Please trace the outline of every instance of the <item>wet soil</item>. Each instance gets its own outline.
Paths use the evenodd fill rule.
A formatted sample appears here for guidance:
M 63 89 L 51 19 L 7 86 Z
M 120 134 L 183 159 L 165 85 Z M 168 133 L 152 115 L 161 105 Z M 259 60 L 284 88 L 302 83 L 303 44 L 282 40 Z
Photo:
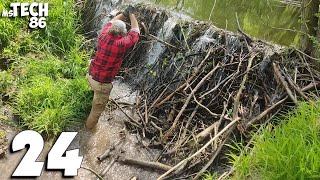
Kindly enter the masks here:
M 82 128 L 68 149 L 79 148 L 83 159 L 81 166 L 85 167 L 78 170 L 78 176 L 71 178 L 62 177 L 62 173 L 59 171 L 49 171 L 43 170 L 41 176 L 35 179 L 43 180 L 46 179 L 74 179 L 78 180 L 97 179 L 97 176 L 85 168 L 89 168 L 98 173 L 108 166 L 114 157 L 122 150 L 121 156 L 142 160 L 155 161 L 159 152 L 157 151 L 145 148 L 140 142 L 138 135 L 129 133 L 124 123 L 126 117 L 123 112 L 116 108 L 112 107 L 110 103 L 102 114 L 96 127 L 91 131 Z M 105 179 L 112 180 L 128 180 L 135 176 L 140 180 L 149 180 L 156 179 L 162 173 L 149 169 L 143 169 L 143 168 L 130 165 L 126 165 L 116 162 L 115 162 L 105 175 Z M 0 160 L 0 179 L 9 179 L 12 173 L 26 152 L 26 148 L 18 152 L 12 153 L 7 150 L 6 156 Z M 114 99 L 118 102 L 124 102 L 127 104 L 134 104 L 136 97 L 136 93 L 131 91 L 128 85 L 116 81 L 110 97 Z M 122 143 L 116 146 L 110 157 L 101 162 L 97 161 L 97 157 L 104 153 L 106 150 L 118 142 L 122 138 Z M 38 159 L 38 161 L 44 161 L 54 141 L 50 140 L 45 143 L 45 147 Z M 12 128 L 6 128 L 5 131 L 9 141 L 10 143 L 18 131 Z M 123 107 L 127 114 L 134 115 L 134 111 L 130 106 Z

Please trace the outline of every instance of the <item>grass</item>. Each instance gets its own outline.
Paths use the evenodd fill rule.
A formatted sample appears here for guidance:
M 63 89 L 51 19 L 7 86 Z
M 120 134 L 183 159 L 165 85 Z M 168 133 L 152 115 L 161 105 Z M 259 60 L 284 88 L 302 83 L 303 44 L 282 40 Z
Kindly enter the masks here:
M 28 129 L 32 129 L 48 136 L 56 136 L 68 127 L 73 127 L 83 121 L 89 112 L 91 107 L 92 93 L 85 78 L 87 70 L 87 60 L 91 53 L 83 49 L 85 38 L 80 35 L 79 20 L 80 18 L 75 9 L 73 1 L 48 0 L 49 6 L 49 15 L 46 20 L 47 25 L 44 29 L 28 30 L 28 19 L 24 18 L 0 18 L 0 39 L 1 45 L 0 52 L 0 56 L 9 59 L 12 63 L 11 67 L 7 70 L 0 70 L 0 95 L 10 94 L 10 103 L 13 107 L 16 115 L 20 115 L 22 126 Z M 10 0 L 2 0 L 0 10 L 4 9 L 8 9 Z
M 320 102 L 313 104 L 304 102 L 300 104 L 298 108 L 294 112 L 290 112 L 284 116 L 277 126 L 273 126 L 271 125 L 264 129 L 261 136 L 256 136 L 255 138 L 254 147 L 248 155 L 240 151 L 242 155 L 231 154 L 230 159 L 236 167 L 235 171 L 231 179 L 283 179 L 320 179 L 320 158 L 319 154 L 320 150 Z M 242 149 L 240 146 L 238 149 Z

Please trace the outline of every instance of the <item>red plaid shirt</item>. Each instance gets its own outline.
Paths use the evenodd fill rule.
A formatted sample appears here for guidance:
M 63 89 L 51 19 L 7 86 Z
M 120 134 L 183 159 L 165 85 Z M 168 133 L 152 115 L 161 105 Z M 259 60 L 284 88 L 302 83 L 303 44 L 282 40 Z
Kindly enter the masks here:
M 113 23 L 109 22 L 102 31 L 98 38 L 98 44 L 96 53 L 94 58 L 91 62 L 89 68 L 89 73 L 92 77 L 95 80 L 102 83 L 109 83 L 113 81 L 115 77 L 119 70 L 121 64 L 124 58 L 125 53 L 127 52 L 128 48 L 132 47 L 139 39 L 139 35 L 138 30 L 130 30 L 126 36 L 122 37 L 120 35 L 116 36 L 112 36 L 112 35 L 107 33 L 108 29 Z

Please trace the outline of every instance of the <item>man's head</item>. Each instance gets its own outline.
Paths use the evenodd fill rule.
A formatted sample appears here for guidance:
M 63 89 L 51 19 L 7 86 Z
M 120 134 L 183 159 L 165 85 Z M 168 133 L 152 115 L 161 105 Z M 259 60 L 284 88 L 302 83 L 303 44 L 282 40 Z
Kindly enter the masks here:
M 116 35 L 125 36 L 127 32 L 126 28 L 126 24 L 123 21 L 119 20 L 115 20 L 111 23 L 113 24 L 111 25 L 108 32 L 113 35 Z

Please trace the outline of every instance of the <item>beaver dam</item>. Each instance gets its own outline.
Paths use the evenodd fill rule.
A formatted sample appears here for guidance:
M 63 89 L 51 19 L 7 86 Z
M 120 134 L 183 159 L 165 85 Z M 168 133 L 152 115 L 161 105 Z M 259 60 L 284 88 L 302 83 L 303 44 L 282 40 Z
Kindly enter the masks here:
M 137 16 L 142 32 L 140 40 L 127 55 L 122 65 L 121 75 L 139 94 L 134 105 L 137 115 L 129 116 L 126 125 L 133 132 L 139 134 L 145 147 L 161 149 L 162 154 L 153 161 L 162 163 L 157 168 L 162 170 L 164 174 L 159 179 L 167 177 L 190 178 L 198 178 L 204 171 L 228 171 L 228 168 L 222 168 L 224 160 L 228 151 L 226 144 L 231 144 L 235 141 L 244 138 L 244 146 L 249 145 L 252 133 L 256 132 L 261 125 L 269 121 L 282 110 L 292 107 L 300 100 L 311 101 L 319 96 L 320 73 L 309 62 L 316 60 L 298 50 L 285 48 L 254 39 L 245 34 L 239 26 L 239 33 L 225 31 L 205 22 L 195 21 L 183 15 L 147 5 L 136 4 Z M 110 18 L 105 15 L 114 9 L 119 8 L 117 4 L 103 1 L 97 4 L 90 2 L 86 4 L 85 26 L 92 37 L 96 37 L 97 33 Z M 120 109 L 121 105 L 116 104 Z

